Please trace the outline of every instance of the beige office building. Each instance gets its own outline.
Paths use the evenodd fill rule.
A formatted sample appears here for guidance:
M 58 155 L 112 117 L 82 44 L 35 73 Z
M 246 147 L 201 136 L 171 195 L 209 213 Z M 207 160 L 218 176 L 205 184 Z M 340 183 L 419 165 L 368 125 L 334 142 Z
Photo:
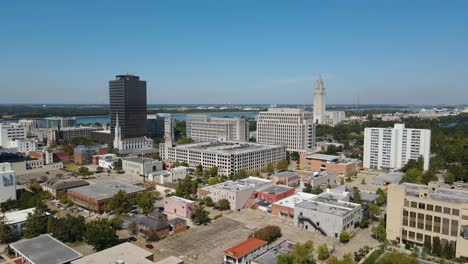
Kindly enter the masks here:
M 430 186 L 406 183 L 399 185 L 390 185 L 388 191 L 387 226 L 386 228 L 388 240 L 395 240 L 401 243 L 410 243 L 422 246 L 426 240 L 430 240 L 432 245 L 435 237 L 439 238 L 443 246 L 451 242 L 457 257 L 468 257 L 468 191 L 441 188 L 437 183 L 433 182 L 428 185 Z
M 196 142 L 225 141 L 249 141 L 249 125 L 245 118 L 212 118 L 206 115 L 188 115 L 187 117 L 186 136 Z

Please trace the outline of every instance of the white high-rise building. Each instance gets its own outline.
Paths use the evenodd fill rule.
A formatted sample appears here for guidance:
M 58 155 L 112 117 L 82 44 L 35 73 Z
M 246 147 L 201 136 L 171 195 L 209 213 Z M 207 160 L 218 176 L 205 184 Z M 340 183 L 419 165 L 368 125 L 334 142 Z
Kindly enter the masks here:
M 15 146 L 15 140 L 18 139 L 26 139 L 27 136 L 25 127 L 22 125 L 18 123 L 3 123 L 1 124 L 0 125 L 0 146 L 4 148 L 14 148 Z
M 15 172 L 13 171 L 10 163 L 0 163 L 0 203 L 6 202 L 6 201 L 10 199 L 12 200 L 16 200 L 16 185 Z
M 365 168 L 388 169 L 399 169 L 406 165 L 407 162 L 412 159 L 416 160 L 422 155 L 424 159 L 424 170 L 428 170 L 429 166 L 430 158 L 431 130 L 425 129 L 417 129 L 405 128 L 405 124 L 395 124 L 393 128 L 379 128 L 373 127 L 369 128 L 365 128 L 364 135 L 364 158 L 363 165 Z
M 345 111 L 326 111 L 326 92 L 324 86 L 323 79 L 319 78 L 317 81 L 317 86 L 314 91 L 313 106 L 313 119 L 315 124 L 324 124 L 333 126 L 341 122 L 345 119 Z
M 195 142 L 223 141 L 249 141 L 249 126 L 245 119 L 246 118 L 211 118 L 206 115 L 190 115 L 187 117 L 186 130 L 186 137 L 191 139 Z
M 308 152 L 313 151 L 315 143 L 315 126 L 313 122 L 313 114 L 302 109 L 290 108 L 270 108 L 265 112 L 259 112 L 257 120 L 257 142 L 267 144 L 287 146 L 288 151 Z

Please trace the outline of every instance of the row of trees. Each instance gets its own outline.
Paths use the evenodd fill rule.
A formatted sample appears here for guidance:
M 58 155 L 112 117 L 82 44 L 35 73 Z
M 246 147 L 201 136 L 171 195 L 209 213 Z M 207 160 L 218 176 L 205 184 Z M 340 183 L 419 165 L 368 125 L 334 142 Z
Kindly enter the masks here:
M 127 213 L 131 211 L 133 205 L 136 204 L 141 210 L 144 214 L 148 214 L 154 211 L 154 203 L 159 196 L 159 192 L 148 192 L 138 193 L 135 199 L 129 197 L 124 190 L 119 190 L 108 202 L 105 207 L 105 211 L 116 214 L 122 214 Z

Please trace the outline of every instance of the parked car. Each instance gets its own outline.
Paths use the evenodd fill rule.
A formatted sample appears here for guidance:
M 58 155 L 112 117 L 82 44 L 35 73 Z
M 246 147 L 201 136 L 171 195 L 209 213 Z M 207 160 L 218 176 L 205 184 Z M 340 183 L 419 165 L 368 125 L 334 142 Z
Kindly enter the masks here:
M 138 240 L 136 238 L 132 236 L 133 237 L 129 237 L 127 240 L 130 242 L 134 242 Z M 149 245 L 151 245 L 150 243 Z
M 149 249 L 153 249 L 155 247 L 151 244 L 146 244 L 145 247 Z

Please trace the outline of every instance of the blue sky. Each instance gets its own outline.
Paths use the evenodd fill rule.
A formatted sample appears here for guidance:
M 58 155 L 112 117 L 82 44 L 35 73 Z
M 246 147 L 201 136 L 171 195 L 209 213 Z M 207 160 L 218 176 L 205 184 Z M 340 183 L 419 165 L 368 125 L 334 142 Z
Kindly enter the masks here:
M 121 72 L 135 74 L 148 81 L 148 103 L 286 103 L 311 104 L 315 80 L 320 73 L 324 77 L 328 103 L 355 103 L 359 94 L 361 103 L 446 104 L 468 103 L 468 1 L 266 1 L 226 1 L 222 0 L 204 1 L 111 1 L 4 1 L 0 6 L 0 103 L 108 103 L 108 81 Z

